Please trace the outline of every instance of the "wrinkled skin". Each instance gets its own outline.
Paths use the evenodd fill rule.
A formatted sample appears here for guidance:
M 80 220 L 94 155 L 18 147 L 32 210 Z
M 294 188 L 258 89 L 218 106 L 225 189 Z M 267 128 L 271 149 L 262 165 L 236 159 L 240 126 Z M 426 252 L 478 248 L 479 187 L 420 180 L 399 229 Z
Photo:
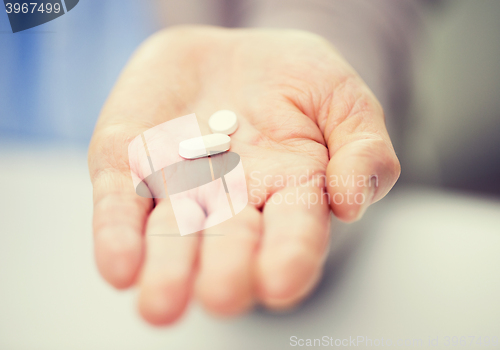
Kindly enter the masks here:
M 374 96 L 352 68 L 330 44 L 321 38 L 305 32 L 285 30 L 225 29 L 206 27 L 179 27 L 160 32 L 145 42 L 128 64 L 102 111 L 89 149 L 89 167 L 94 190 L 94 233 L 96 262 L 102 275 L 112 286 L 122 289 L 138 284 L 140 313 L 151 324 L 160 325 L 172 323 L 181 316 L 191 298 L 197 299 L 209 312 L 219 315 L 235 315 L 247 311 L 257 302 L 274 309 L 293 307 L 309 294 L 321 275 L 329 239 L 330 209 L 341 220 L 349 222 L 359 219 L 368 205 L 382 198 L 396 182 L 401 170 L 386 130 L 382 108 Z M 127 150 L 130 141 L 145 130 L 176 117 L 196 112 L 203 135 L 209 133 L 207 118 L 218 109 L 230 109 L 238 113 L 240 125 L 231 142 L 231 150 L 241 156 L 249 187 L 253 190 L 249 205 L 236 216 L 199 234 L 179 237 L 169 199 L 154 201 L 136 196 L 131 179 Z M 363 204 L 345 200 L 304 203 L 297 196 L 325 196 L 323 190 L 333 198 L 361 193 L 366 199 Z M 377 179 L 377 186 L 365 186 L 349 181 L 332 184 L 329 179 L 351 175 Z M 274 181 L 280 177 L 302 176 L 307 185 Z M 210 215 L 204 203 L 192 203 L 193 215 Z M 313 181 L 313 174 L 326 176 L 326 181 Z M 254 178 L 268 175 L 266 183 Z M 273 200 L 287 197 L 287 202 Z

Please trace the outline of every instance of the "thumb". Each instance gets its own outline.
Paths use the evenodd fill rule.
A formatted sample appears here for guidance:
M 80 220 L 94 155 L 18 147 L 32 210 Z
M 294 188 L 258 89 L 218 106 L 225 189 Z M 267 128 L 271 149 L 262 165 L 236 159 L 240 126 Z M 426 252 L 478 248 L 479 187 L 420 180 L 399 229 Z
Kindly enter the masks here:
M 332 96 L 330 106 L 323 129 L 329 150 L 330 159 L 327 169 L 327 189 L 333 213 L 342 221 L 350 222 L 360 219 L 369 205 L 383 198 L 395 184 L 400 174 L 400 165 L 386 129 L 383 111 L 375 97 L 358 76 L 341 85 Z

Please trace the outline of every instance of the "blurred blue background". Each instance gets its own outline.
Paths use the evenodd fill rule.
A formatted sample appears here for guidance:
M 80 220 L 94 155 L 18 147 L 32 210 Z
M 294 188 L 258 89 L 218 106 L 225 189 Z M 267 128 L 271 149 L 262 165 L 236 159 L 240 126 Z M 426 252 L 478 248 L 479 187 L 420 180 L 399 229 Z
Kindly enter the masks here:
M 132 53 L 143 40 L 158 28 L 153 13 L 149 7 L 151 2 L 130 0 L 110 1 L 84 0 L 79 3 L 75 9 L 55 20 L 19 33 L 13 34 L 5 11 L 2 4 L 0 12 L 0 139 L 33 143 L 46 142 L 61 142 L 86 147 L 89 141 L 100 110 L 118 75 Z

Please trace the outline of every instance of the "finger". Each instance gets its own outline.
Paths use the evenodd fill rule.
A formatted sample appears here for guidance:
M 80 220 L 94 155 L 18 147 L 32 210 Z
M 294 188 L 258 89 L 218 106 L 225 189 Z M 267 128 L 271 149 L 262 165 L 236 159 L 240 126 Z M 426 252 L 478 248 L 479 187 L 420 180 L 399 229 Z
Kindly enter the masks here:
M 322 126 L 329 150 L 330 161 L 327 167 L 327 187 L 331 207 L 334 213 L 339 219 L 348 222 L 360 219 L 369 205 L 384 197 L 393 186 L 399 177 L 400 171 L 400 165 L 387 132 L 382 108 L 374 96 L 359 78 L 348 79 L 337 89 L 332 98 L 326 124 Z
M 189 301 L 193 283 L 199 238 L 197 233 L 181 237 L 171 203 L 168 198 L 160 201 L 151 214 L 147 223 L 146 240 L 147 251 L 144 265 L 140 280 L 139 310 L 144 319 L 154 325 L 163 325 L 172 323 L 182 315 Z M 182 204 L 182 210 L 190 212 L 192 221 L 204 222 L 205 215 L 201 207 L 193 200 L 187 199 Z
M 253 269 L 256 251 L 260 235 L 262 223 L 262 215 L 255 207 L 246 205 L 245 209 L 232 218 L 220 224 L 209 228 L 204 231 L 200 262 L 200 271 L 197 278 L 196 289 L 197 297 L 208 311 L 220 315 L 232 315 L 244 312 L 253 306 L 254 298 L 254 286 Z
M 98 269 L 105 280 L 117 288 L 126 288 L 134 283 L 142 263 L 144 247 L 143 234 L 146 219 L 152 207 L 152 200 L 138 196 L 134 191 L 130 173 L 124 174 L 118 171 L 105 170 L 92 177 L 94 198 L 94 209 L 93 224 L 95 256 Z
M 190 101 L 197 92 L 195 88 L 191 89 L 185 84 L 164 84 L 165 81 L 177 81 L 179 71 L 186 71 L 187 61 L 180 52 L 172 56 L 162 43 L 170 36 L 164 35 L 156 35 L 139 49 L 125 69 L 103 108 L 93 136 L 89 151 L 89 165 L 94 187 L 94 224 L 96 257 L 98 268 L 105 279 L 118 288 L 125 288 L 133 283 L 140 268 L 144 252 L 144 242 L 142 238 L 147 216 L 151 210 L 153 203 L 151 199 L 140 198 L 134 193 L 134 189 L 148 174 L 142 173 L 142 169 L 150 169 L 144 149 L 131 154 L 130 160 L 127 149 L 133 139 L 150 128 L 184 113 L 186 106 L 186 101 Z
M 329 209 L 321 187 L 310 184 L 305 186 L 286 188 L 272 195 L 266 203 L 263 211 L 264 225 L 264 231 L 259 254 L 257 258 L 257 292 L 261 301 L 269 307 L 274 308 L 290 307 L 297 303 L 309 293 L 319 279 L 327 248 L 329 231 Z

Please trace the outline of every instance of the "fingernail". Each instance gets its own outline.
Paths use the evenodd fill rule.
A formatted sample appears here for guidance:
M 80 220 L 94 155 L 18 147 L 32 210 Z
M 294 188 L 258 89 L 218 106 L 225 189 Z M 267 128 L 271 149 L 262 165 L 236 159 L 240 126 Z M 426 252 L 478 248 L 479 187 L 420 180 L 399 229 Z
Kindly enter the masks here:
M 372 202 L 375 192 L 375 186 L 368 186 L 363 188 L 363 202 L 360 206 L 357 217 L 356 216 L 356 221 L 360 220 Z

